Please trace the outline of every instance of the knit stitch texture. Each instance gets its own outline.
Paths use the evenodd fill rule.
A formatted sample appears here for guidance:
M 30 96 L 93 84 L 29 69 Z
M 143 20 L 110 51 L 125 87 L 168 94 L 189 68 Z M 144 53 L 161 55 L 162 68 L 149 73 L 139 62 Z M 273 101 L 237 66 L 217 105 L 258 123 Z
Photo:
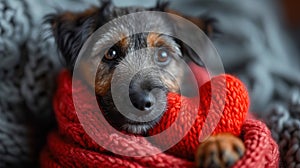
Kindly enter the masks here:
M 54 100 L 54 107 L 59 129 L 49 133 L 47 145 L 40 156 L 41 167 L 193 167 L 194 163 L 192 162 L 195 149 L 199 144 L 198 137 L 211 100 L 212 102 L 212 109 L 220 110 L 217 105 L 217 99 L 210 100 L 210 83 L 208 82 L 201 87 L 201 98 L 200 102 L 203 106 L 199 109 L 196 121 L 187 135 L 177 144 L 172 148 L 164 153 L 154 155 L 145 157 L 130 157 L 113 154 L 97 144 L 96 142 L 87 135 L 77 117 L 72 98 L 72 94 L 79 94 L 81 97 L 80 109 L 85 110 L 86 120 L 93 123 L 86 129 L 92 129 L 98 141 L 106 142 L 106 145 L 114 148 L 118 151 L 126 151 L 133 154 L 148 153 L 161 150 L 157 146 L 161 145 L 173 136 L 167 137 L 163 140 L 157 139 L 150 143 L 144 138 L 140 139 L 132 136 L 129 140 L 115 134 L 109 134 L 109 128 L 101 128 L 104 118 L 99 117 L 98 108 L 89 103 L 94 100 L 86 85 L 82 84 L 80 80 L 74 82 L 76 87 L 72 89 L 72 80 L 68 71 L 63 71 L 58 78 L 58 88 Z M 214 134 L 222 132 L 230 132 L 236 135 L 240 135 L 244 142 L 247 150 L 243 158 L 236 163 L 235 167 L 278 167 L 279 159 L 278 147 L 271 137 L 271 133 L 263 123 L 257 120 L 250 118 L 245 120 L 248 107 L 248 100 L 247 93 L 243 85 L 235 77 L 224 75 L 211 79 L 217 81 L 221 78 L 226 78 L 226 98 L 225 109 L 221 115 L 221 119 L 218 125 L 214 131 Z M 155 134 L 167 128 L 171 122 L 179 115 L 185 116 L 179 124 L 177 130 L 185 126 L 184 124 L 190 120 L 185 110 L 192 110 L 191 99 L 183 97 L 182 104 L 179 104 L 180 95 L 171 92 L 168 96 L 168 109 L 158 126 L 152 129 L 150 134 Z M 182 106 L 182 111 L 177 110 L 180 105 Z M 231 99 L 234 94 L 236 99 Z
M 245 1 L 234 0 L 222 1 L 191 0 L 187 1 L 174 0 L 170 4 L 171 8 L 191 15 L 200 16 L 204 13 L 206 17 L 222 22 L 217 22 L 216 27 L 221 33 L 211 39 L 218 50 L 222 59 L 227 73 L 238 75 L 247 86 L 251 99 L 251 110 L 262 118 L 267 124 L 280 147 L 282 166 L 300 166 L 300 148 L 298 144 L 300 140 L 299 132 L 300 128 L 300 98 L 299 93 L 300 83 L 299 72 L 300 74 L 299 52 L 295 51 L 292 44 L 289 40 L 289 34 L 282 26 L 282 20 L 276 13 L 279 8 L 273 8 L 274 1 L 263 1 L 259 0 Z M 0 138 L 0 167 L 30 167 L 32 163 L 36 164 L 36 156 L 39 150 L 39 146 L 44 143 L 44 137 L 54 118 L 52 111 L 51 99 L 56 85 L 54 77 L 61 65 L 58 60 L 59 56 L 53 38 L 45 39 L 42 28 L 43 16 L 61 10 L 82 10 L 99 3 L 95 0 L 0 0 Z M 117 5 L 142 5 L 151 6 L 156 2 L 135 0 L 125 1 L 117 1 Z M 209 13 L 203 12 L 209 10 Z

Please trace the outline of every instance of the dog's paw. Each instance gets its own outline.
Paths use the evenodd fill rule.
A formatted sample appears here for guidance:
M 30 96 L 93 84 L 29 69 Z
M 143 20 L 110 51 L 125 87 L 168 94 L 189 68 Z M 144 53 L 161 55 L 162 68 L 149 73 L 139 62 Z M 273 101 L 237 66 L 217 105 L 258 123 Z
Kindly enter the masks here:
M 196 152 L 195 162 L 197 167 L 206 168 L 225 168 L 233 166 L 235 162 L 239 160 L 243 155 L 245 151 L 245 147 L 242 141 L 237 137 L 233 135 L 229 134 L 220 134 L 218 135 L 209 137 L 206 141 L 199 146 Z

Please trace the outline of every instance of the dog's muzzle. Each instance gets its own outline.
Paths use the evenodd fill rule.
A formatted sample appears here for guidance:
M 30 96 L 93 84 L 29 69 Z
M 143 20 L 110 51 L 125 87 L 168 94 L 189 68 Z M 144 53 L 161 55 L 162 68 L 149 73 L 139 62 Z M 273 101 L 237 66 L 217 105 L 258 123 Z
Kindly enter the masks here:
M 151 75 L 147 74 L 147 70 L 146 72 L 141 72 L 135 75 L 132 79 L 130 83 L 129 90 L 129 96 L 132 103 L 137 109 L 141 110 L 142 113 L 150 113 L 156 106 L 157 102 L 163 102 L 167 100 L 163 100 L 161 99 L 165 97 L 166 92 L 166 88 L 165 87 L 158 76 L 154 75 Z
M 124 117 L 128 119 L 128 122 L 133 122 L 144 123 L 151 122 L 156 120 L 162 116 L 166 109 L 167 99 L 167 90 L 160 78 L 158 70 L 150 68 L 145 68 L 132 75 L 131 77 L 127 77 L 125 78 L 123 73 L 123 81 L 119 81 L 118 77 L 114 78 L 112 82 L 113 100 L 118 110 Z M 121 73 L 123 72 L 115 72 L 117 73 Z

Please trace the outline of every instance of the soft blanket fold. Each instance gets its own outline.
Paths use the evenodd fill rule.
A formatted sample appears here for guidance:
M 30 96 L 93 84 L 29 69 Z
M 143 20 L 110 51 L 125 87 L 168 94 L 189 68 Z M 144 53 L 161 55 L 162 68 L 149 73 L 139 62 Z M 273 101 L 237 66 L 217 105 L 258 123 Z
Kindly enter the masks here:
M 84 130 L 77 117 L 72 98 L 72 94 L 82 94 L 85 103 L 80 107 L 86 110 L 86 116 L 95 116 L 94 107 L 88 103 L 93 96 L 87 90 L 84 85 L 77 81 L 79 87 L 72 90 L 72 80 L 68 71 L 63 71 L 58 78 L 58 89 L 54 98 L 54 107 L 59 130 L 55 130 L 49 134 L 47 144 L 42 152 L 40 156 L 40 161 L 41 167 L 195 167 L 192 158 L 195 148 L 199 143 L 198 138 L 202 128 L 206 115 L 208 107 L 215 109 L 219 108 L 216 104 L 219 98 L 207 99 L 203 99 L 210 95 L 210 85 L 206 84 L 199 90 L 204 92 L 200 97 L 200 108 L 198 115 L 194 124 L 190 130 L 180 142 L 166 152 L 144 157 L 135 157 L 121 156 L 108 151 L 96 143 Z M 248 108 L 248 98 L 244 89 L 241 83 L 233 77 L 224 75 L 226 82 L 226 95 L 225 106 L 219 122 L 213 133 L 230 132 L 236 135 L 240 135 L 244 142 L 246 147 L 246 152 L 242 159 L 237 162 L 234 167 L 278 167 L 278 148 L 265 124 L 257 120 L 250 118 L 245 119 Z M 102 140 L 108 146 L 115 149 L 115 153 L 119 151 L 125 151 L 134 155 L 149 153 L 156 151 L 161 151 L 158 147 L 172 137 L 167 137 L 163 140 L 158 138 L 150 142 L 143 138 L 133 136 L 130 138 L 125 138 L 116 134 L 110 134 L 105 128 L 101 127 L 101 119 L 94 117 L 93 120 L 96 124 L 89 128 L 95 131 L 97 141 Z M 179 113 L 176 109 L 178 105 L 176 101 L 180 95 L 170 93 L 168 96 L 168 109 L 158 125 L 149 132 L 150 135 L 155 135 L 170 126 Z M 190 101 L 188 100 L 181 102 L 186 110 L 190 109 L 188 104 L 183 104 Z M 211 102 L 213 106 L 208 106 Z M 216 78 L 211 80 L 218 80 Z

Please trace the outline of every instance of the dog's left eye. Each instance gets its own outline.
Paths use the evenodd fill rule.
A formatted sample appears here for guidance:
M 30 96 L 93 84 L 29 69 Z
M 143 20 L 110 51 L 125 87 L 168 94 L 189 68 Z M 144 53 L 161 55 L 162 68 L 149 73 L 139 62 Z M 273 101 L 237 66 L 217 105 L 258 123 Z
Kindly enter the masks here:
M 104 57 L 106 58 L 104 59 L 110 60 L 115 59 L 118 55 L 119 54 L 117 49 L 114 47 L 111 48 L 106 52 Z
M 170 54 L 168 50 L 166 49 L 159 49 L 156 54 L 156 61 L 161 64 L 167 64 L 169 62 L 170 58 Z

